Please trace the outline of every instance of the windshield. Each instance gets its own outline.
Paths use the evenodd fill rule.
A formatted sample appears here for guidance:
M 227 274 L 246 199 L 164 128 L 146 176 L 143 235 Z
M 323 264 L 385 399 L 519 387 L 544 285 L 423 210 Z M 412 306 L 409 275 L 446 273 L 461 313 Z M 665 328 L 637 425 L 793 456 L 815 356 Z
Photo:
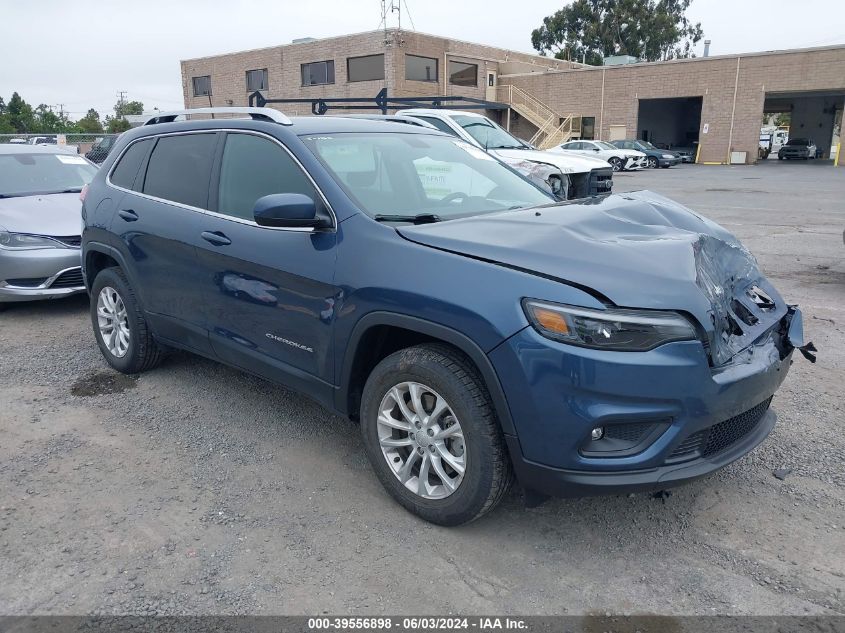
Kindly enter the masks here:
M 641 140 L 637 141 L 637 143 L 642 147 L 648 149 L 655 150 L 659 149 L 654 146 L 654 145 L 647 141 Z
M 20 154 L 0 154 L 0 197 L 10 197 L 78 191 L 93 178 L 97 169 L 81 157 L 71 154 L 22 153 Z
M 444 220 L 496 211 L 548 204 L 556 201 L 551 195 L 542 191 L 483 151 L 459 139 L 423 134 L 341 134 L 305 137 L 304 142 L 363 211 L 372 216 L 413 216 L 428 214 Z
M 794 139 L 790 139 L 787 143 L 787 145 L 795 145 L 808 146 L 810 143 L 808 139 L 798 138 Z
M 528 147 L 525 143 L 516 138 L 490 120 L 484 117 L 461 115 L 455 115 L 451 117 L 484 148 L 491 149 L 519 149 Z
M 603 150 L 610 150 L 612 151 L 618 149 L 617 147 L 612 145 L 609 143 L 602 141 L 592 141 Z

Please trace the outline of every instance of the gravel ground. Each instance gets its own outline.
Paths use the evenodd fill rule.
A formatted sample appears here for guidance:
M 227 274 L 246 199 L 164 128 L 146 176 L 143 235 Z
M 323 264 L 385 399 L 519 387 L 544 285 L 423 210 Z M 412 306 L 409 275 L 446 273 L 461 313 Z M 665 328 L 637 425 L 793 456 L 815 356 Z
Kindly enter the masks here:
M 709 478 L 678 489 L 663 500 L 647 495 L 552 501 L 527 511 L 515 491 L 488 517 L 459 529 L 438 528 L 419 521 L 387 498 L 365 460 L 357 427 L 296 394 L 218 364 L 184 354 L 173 355 L 158 370 L 133 378 L 109 371 L 93 341 L 84 298 L 13 307 L 0 316 L 0 602 L 0 614 L 436 614 L 455 613 L 560 614 L 570 613 L 763 614 L 845 613 L 845 445 L 842 388 L 845 383 L 845 247 L 845 171 L 812 164 L 771 164 L 743 168 L 685 167 L 617 176 L 617 191 L 650 188 L 683 202 L 733 229 L 758 256 L 763 269 L 788 299 L 804 307 L 807 334 L 821 350 L 815 366 L 798 357 L 774 404 L 781 420 L 770 438 L 752 454 Z M 780 467 L 792 470 L 782 481 L 772 475 Z

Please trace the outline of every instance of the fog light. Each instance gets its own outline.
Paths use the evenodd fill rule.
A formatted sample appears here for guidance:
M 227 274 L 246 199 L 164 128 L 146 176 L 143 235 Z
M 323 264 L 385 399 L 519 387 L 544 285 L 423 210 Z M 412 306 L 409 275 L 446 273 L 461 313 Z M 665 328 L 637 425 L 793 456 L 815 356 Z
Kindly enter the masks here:
M 591 439 L 594 441 L 602 439 L 604 435 L 604 427 L 597 427 L 592 430 L 591 435 Z

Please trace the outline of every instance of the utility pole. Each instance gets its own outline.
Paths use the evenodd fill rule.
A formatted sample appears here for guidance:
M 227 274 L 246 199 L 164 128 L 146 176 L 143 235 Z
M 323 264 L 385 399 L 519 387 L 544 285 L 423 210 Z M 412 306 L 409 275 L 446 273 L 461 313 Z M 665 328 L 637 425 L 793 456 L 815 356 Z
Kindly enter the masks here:
M 117 92 L 118 99 L 118 103 L 116 115 L 119 117 L 123 116 L 123 112 L 127 91 L 121 90 Z

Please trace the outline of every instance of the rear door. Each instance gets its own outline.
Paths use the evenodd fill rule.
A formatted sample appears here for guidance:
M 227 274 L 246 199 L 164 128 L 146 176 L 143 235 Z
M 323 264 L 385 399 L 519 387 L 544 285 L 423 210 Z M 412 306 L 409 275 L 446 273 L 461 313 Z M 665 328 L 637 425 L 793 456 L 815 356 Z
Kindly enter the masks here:
M 144 141 L 154 144 L 135 178 L 133 187 L 119 202 L 111 227 L 125 245 L 124 252 L 129 258 L 134 282 L 138 287 L 150 321 L 158 335 L 201 352 L 208 352 L 210 348 L 202 317 L 202 294 L 198 278 L 198 262 L 195 244 L 197 240 L 199 219 L 207 212 L 209 184 L 218 134 L 214 132 L 166 135 Z M 117 178 L 124 158 L 130 158 L 131 145 L 111 176 Z
M 333 381 L 331 337 L 335 305 L 341 290 L 334 285 L 336 230 L 284 229 L 257 226 L 252 217 L 256 199 L 274 193 L 301 193 L 313 198 L 325 214 L 331 214 L 314 185 L 298 163 L 280 142 L 267 136 L 244 132 L 226 132 L 217 163 L 212 205 L 216 213 L 203 216 L 201 225 L 197 226 L 199 267 L 197 280 L 203 291 L 205 318 L 214 352 L 223 360 L 313 394 L 315 376 L 328 385 Z

